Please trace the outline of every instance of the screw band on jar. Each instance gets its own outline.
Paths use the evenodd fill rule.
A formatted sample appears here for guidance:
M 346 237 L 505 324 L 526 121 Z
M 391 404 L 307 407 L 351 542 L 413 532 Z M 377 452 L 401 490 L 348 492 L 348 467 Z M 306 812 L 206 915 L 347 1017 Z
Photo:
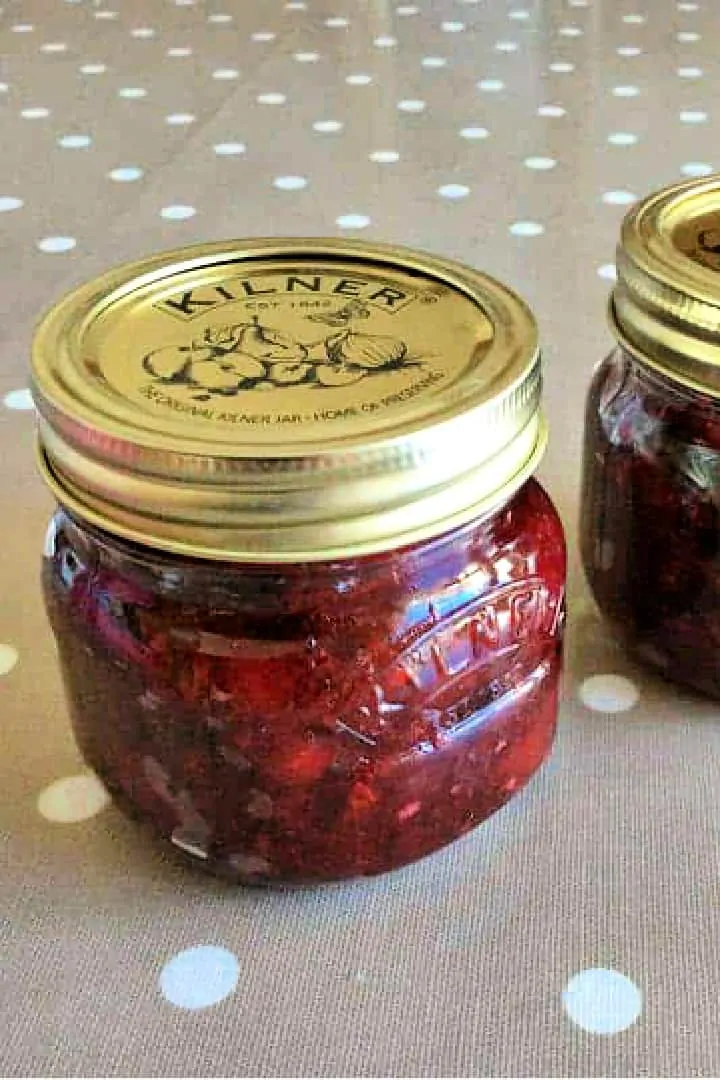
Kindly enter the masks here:
M 687 387 L 720 397 L 720 244 L 720 180 L 717 176 L 698 181 L 687 182 L 656 192 L 631 209 L 624 222 L 617 257 L 618 280 L 610 304 L 610 326 L 621 344 L 636 358 Z
M 287 240 L 208 245 L 176 252 L 120 269 L 70 295 L 40 324 L 33 352 L 33 388 L 39 412 L 39 459 L 44 476 L 60 500 L 86 520 L 132 540 L 198 557 L 296 561 L 381 551 L 417 541 L 474 518 L 503 502 L 534 470 L 545 446 L 545 426 L 540 415 L 540 363 L 535 322 L 525 305 L 507 287 L 457 264 L 400 248 L 327 240 Z

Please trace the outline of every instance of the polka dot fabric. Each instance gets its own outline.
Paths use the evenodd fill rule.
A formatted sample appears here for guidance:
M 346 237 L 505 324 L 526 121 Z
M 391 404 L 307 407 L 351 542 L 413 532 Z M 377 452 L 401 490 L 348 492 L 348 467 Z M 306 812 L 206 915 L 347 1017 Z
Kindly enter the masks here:
M 677 179 L 703 177 L 720 168 L 717 43 L 720 11 L 710 0 L 542 0 L 433 0 L 375 5 L 292 0 L 247 4 L 205 0 L 0 0 L 4 150 L 0 203 L 3 232 L 0 357 L 0 519 L 4 524 L 0 582 L 0 694 L 3 736 L 2 833 L 6 854 L 0 888 L 4 925 L 3 1064 L 9 1075 L 437 1075 L 715 1075 L 720 1069 L 716 1016 L 716 857 L 720 732 L 716 708 L 661 683 L 633 665 L 589 602 L 574 559 L 583 398 L 593 367 L 609 346 L 604 316 L 620 220 L 637 196 Z M 541 476 L 565 515 L 573 561 L 568 658 L 557 750 L 529 790 L 466 840 L 397 876 L 312 892 L 236 892 L 168 861 L 113 807 L 107 790 L 86 769 L 73 742 L 38 584 L 39 561 L 55 549 L 47 495 L 35 473 L 27 355 L 34 322 L 63 290 L 122 261 L 194 241 L 270 234 L 320 235 L 407 243 L 481 267 L 519 290 L 539 316 L 546 364 L 546 406 L 553 437 Z

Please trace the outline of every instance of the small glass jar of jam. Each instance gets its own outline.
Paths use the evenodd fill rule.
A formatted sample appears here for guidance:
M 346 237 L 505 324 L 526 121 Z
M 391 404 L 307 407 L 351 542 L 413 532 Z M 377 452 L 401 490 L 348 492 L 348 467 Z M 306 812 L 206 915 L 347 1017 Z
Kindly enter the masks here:
M 41 323 L 33 349 L 33 387 L 39 415 L 39 465 L 59 504 L 47 540 L 42 581 L 80 751 L 117 801 L 191 861 L 239 882 L 309 883 L 388 871 L 428 854 L 474 828 L 522 788 L 550 752 L 555 729 L 564 617 L 565 548 L 562 527 L 551 501 L 532 476 L 545 445 L 536 327 L 527 307 L 505 287 L 467 268 L 403 249 L 321 240 L 217 244 L 176 252 L 116 271 L 68 296 Z
M 583 565 L 598 605 L 634 652 L 669 678 L 720 698 L 720 251 L 720 180 L 716 177 L 664 189 L 639 204 L 625 219 L 618 255 L 618 279 L 610 305 L 610 320 L 619 344 L 594 373 L 587 404 L 581 529 Z

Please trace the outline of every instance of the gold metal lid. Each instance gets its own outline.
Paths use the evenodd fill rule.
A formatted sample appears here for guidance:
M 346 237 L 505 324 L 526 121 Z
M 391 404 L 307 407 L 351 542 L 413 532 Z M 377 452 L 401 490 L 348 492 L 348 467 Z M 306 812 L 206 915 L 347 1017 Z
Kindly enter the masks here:
M 534 469 L 545 447 L 545 428 L 539 412 L 540 365 L 535 322 L 526 305 L 502 285 L 461 265 L 402 248 L 345 241 L 287 239 L 218 243 L 171 252 L 116 270 L 68 295 L 46 316 L 35 335 L 31 384 L 39 415 L 39 461 L 45 478 L 61 503 L 86 520 L 116 534 L 161 549 L 206 558 L 283 562 L 326 559 L 387 550 L 438 534 L 477 517 L 503 501 Z
M 623 224 L 617 260 L 618 281 L 612 296 L 609 315 L 616 335 L 638 358 L 684 385 L 720 397 L 720 175 L 698 181 L 685 182 L 654 193 L 630 210 Z

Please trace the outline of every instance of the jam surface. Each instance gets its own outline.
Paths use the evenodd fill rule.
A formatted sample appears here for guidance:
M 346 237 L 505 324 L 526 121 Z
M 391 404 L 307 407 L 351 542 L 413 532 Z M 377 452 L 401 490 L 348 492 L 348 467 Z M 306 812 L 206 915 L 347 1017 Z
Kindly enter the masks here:
M 581 532 L 582 554 L 586 574 L 599 606 L 638 655 L 669 677 L 720 699 L 720 402 L 675 384 L 645 368 L 618 347 L 595 372 L 587 404 Z
M 500 510 L 481 523 L 399 552 L 345 561 L 285 566 L 214 564 L 155 553 L 96 532 L 59 510 L 52 523 L 44 564 L 44 594 L 57 640 L 76 739 L 86 759 L 124 808 L 148 823 L 189 858 L 240 882 L 313 882 L 383 872 L 420 858 L 462 835 L 493 813 L 527 782 L 549 753 L 555 731 L 564 617 L 565 548 L 561 523 L 543 488 L 531 480 Z

